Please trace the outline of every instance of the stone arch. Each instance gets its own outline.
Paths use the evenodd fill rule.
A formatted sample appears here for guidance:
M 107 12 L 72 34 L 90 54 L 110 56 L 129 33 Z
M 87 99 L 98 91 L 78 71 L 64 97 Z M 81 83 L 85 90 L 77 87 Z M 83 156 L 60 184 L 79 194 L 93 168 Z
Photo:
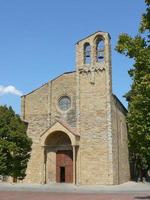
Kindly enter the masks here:
M 69 136 L 64 132 L 60 131 L 54 131 L 46 137 L 45 142 L 45 157 L 46 161 L 45 164 L 46 166 L 45 171 L 46 177 L 45 182 L 55 182 L 59 183 L 63 182 L 68 183 L 73 183 L 73 148 L 71 144 L 71 140 Z
M 84 64 L 91 64 L 91 47 L 90 43 L 86 42 L 84 45 Z
M 61 131 L 57 131 L 53 132 L 46 137 L 45 142 L 46 147 L 47 145 L 52 146 L 66 145 L 70 145 L 71 147 L 71 140 L 69 136 L 65 133 Z
M 71 145 L 74 146 L 78 145 L 79 139 L 79 135 L 74 133 L 66 127 L 59 122 L 56 123 L 51 127 L 44 132 L 40 137 L 41 146 L 45 146 L 45 142 L 47 137 L 49 137 L 57 132 L 65 133 L 69 138 L 71 142 Z
M 47 183 L 48 181 L 53 182 L 60 182 L 60 179 L 61 169 L 62 167 L 65 171 L 66 176 L 65 181 L 65 182 L 72 183 L 76 184 L 76 148 L 79 144 L 79 138 L 80 138 L 79 134 L 72 129 L 66 124 L 62 122 L 56 122 L 54 125 L 41 134 L 40 139 L 41 145 L 43 149 L 43 170 L 42 172 L 43 176 L 42 181 L 43 183 Z
M 96 35 L 95 39 L 94 37 L 94 42 L 93 46 L 94 48 L 94 52 L 95 62 L 101 63 L 102 62 L 105 60 L 105 39 L 103 35 Z

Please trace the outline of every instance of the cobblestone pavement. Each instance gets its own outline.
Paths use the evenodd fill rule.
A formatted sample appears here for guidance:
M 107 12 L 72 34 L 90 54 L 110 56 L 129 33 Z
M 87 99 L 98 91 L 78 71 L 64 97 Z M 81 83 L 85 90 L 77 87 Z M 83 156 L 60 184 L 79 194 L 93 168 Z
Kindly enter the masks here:
M 89 194 L 69 193 L 58 193 L 40 192 L 23 192 L 25 191 L 20 192 L 10 191 L 12 192 L 6 191 L 0 191 L 0 200 L 150 200 L 150 193 L 143 193 L 129 194 L 125 193 L 107 194 Z

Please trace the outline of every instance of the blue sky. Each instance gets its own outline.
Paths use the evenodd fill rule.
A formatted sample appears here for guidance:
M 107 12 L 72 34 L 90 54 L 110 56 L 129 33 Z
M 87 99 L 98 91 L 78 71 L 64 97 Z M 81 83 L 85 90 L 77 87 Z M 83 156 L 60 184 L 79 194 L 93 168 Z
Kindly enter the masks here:
M 75 43 L 88 35 L 99 30 L 109 32 L 111 36 L 112 54 L 113 87 L 113 91 L 127 107 L 127 104 L 122 96 L 129 90 L 131 82 L 127 72 L 132 65 L 132 61 L 119 54 L 114 50 L 119 34 L 124 32 L 134 36 L 137 32 L 141 15 L 145 10 L 144 0 L 104 0 L 106 1 L 98 0 L 25 0 L 0 0 L 0 83 L 0 104 L 5 105 L 3 104 L 11 105 L 17 113 L 20 113 L 20 94 L 25 94 L 31 91 L 55 77 L 66 71 L 71 71 L 75 69 Z

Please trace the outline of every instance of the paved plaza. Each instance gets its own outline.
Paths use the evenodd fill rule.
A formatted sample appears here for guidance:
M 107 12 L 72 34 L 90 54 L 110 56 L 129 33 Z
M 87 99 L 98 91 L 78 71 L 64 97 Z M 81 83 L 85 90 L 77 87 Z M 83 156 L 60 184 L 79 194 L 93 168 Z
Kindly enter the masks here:
M 76 193 L 78 194 L 72 193 L 52 193 L 48 192 L 44 193 L 36 192 L 0 192 L 0 200 L 140 200 L 144 199 L 146 200 L 150 200 L 150 193 L 144 193 L 130 194 L 122 193 L 104 194 L 106 193 L 98 194 L 88 194 L 86 193 L 82 194 Z
M 148 183 L 141 183 L 129 182 L 120 185 L 112 186 L 75 186 L 71 184 L 49 184 L 45 185 L 35 184 L 16 184 L 0 183 L 0 200 L 71 200 L 106 200 L 142 200 L 142 199 L 146 200 L 150 200 L 150 184 Z

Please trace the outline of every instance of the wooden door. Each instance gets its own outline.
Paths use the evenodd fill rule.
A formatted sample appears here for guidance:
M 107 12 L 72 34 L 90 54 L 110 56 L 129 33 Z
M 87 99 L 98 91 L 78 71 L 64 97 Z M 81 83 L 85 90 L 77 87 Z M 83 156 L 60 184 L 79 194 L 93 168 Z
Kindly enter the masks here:
M 56 158 L 56 181 L 59 182 L 72 183 L 73 181 L 73 155 L 72 150 L 60 150 L 62 151 L 57 151 Z

